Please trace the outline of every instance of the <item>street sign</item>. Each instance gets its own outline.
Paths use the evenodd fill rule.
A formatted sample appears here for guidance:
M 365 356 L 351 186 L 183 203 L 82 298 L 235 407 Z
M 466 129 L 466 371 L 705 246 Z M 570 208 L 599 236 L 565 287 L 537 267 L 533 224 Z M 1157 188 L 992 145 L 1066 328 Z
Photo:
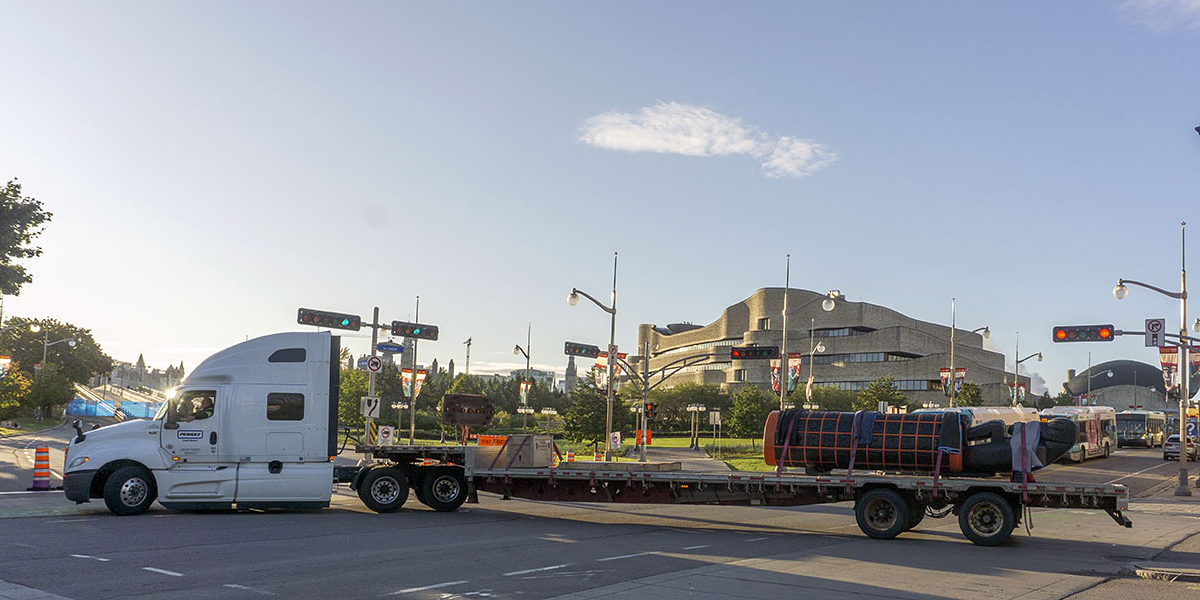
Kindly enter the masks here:
M 381 342 L 376 345 L 376 349 L 380 352 L 387 353 L 404 353 L 404 345 L 387 342 Z
M 377 356 L 372 356 L 367 359 L 366 367 L 368 371 L 374 373 L 378 373 L 382 371 L 383 366 L 383 362 L 381 358 Z
M 1165 332 L 1166 322 L 1165 318 L 1160 318 L 1156 319 L 1145 319 L 1145 347 L 1162 347 L 1166 345 Z
M 709 424 L 714 426 L 721 425 L 721 413 L 715 410 L 710 412 L 709 413 Z
M 1200 424 L 1196 421 L 1190 421 L 1187 423 L 1186 434 L 1189 437 L 1195 437 L 1200 435 Z
M 379 397 L 365 396 L 361 398 L 360 407 L 360 412 L 364 417 L 375 418 L 379 418 L 380 414 L 380 401 Z
M 621 446 L 621 432 L 612 432 L 610 440 L 610 450 L 619 450 Z
M 394 444 L 394 429 L 390 426 L 379 426 L 378 433 L 378 444 L 382 446 L 388 446 Z

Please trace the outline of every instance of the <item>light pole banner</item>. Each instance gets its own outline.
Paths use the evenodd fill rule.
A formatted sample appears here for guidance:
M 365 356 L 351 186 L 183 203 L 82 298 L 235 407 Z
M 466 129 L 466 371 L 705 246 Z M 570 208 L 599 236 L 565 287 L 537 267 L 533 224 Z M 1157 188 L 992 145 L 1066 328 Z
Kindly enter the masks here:
M 531 386 L 531 381 L 522 381 L 520 385 L 520 395 L 521 401 L 523 405 L 527 405 L 527 398 L 529 390 Z
M 594 366 L 598 370 L 596 379 L 598 386 L 602 389 L 607 389 L 608 352 L 601 352 L 597 357 Z M 619 378 L 621 370 L 620 362 L 614 362 L 613 367 L 613 374 L 614 378 Z M 617 353 L 618 359 L 625 360 L 628 353 Z
M 792 353 L 788 352 L 788 391 L 789 393 L 795 390 L 801 378 L 801 370 L 803 353 Z M 771 359 L 770 364 L 771 384 L 774 392 L 779 392 L 779 374 L 781 359 Z
M 402 385 L 403 391 L 409 390 L 412 384 L 412 369 L 402 369 L 401 373 L 402 379 Z M 417 373 L 416 384 L 414 394 L 414 398 L 420 394 L 423 383 L 427 375 L 427 370 L 418 370 Z

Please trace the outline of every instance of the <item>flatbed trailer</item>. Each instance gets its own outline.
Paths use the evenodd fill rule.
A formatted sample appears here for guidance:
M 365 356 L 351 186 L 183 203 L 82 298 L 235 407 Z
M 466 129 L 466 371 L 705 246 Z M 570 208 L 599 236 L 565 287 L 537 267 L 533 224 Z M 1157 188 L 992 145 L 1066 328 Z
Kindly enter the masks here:
M 871 538 L 890 539 L 918 525 L 926 516 L 939 518 L 957 514 L 961 530 L 974 544 L 989 546 L 1002 544 L 1021 521 L 1026 508 L 1063 508 L 1103 510 L 1124 528 L 1133 525 L 1123 513 L 1130 505 L 1126 486 L 1070 483 L 1013 482 L 1002 478 L 971 478 L 879 473 L 810 476 L 787 472 L 701 472 L 672 469 L 671 463 L 635 463 L 571 462 L 552 467 L 516 467 L 497 459 L 495 451 L 473 446 L 358 446 L 356 450 L 374 458 L 372 463 L 338 471 L 338 480 L 352 485 L 367 506 L 378 512 L 394 512 L 404 503 L 410 486 L 422 502 L 438 510 L 455 510 L 478 490 L 528 500 L 646 504 L 702 504 L 782 507 L 853 501 L 856 520 L 861 530 Z

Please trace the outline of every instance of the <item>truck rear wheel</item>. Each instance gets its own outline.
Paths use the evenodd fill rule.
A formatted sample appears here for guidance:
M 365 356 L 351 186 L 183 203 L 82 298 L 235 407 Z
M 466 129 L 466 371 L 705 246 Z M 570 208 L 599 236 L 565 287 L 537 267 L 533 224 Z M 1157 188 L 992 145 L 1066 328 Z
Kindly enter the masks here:
M 909 515 L 905 529 L 906 531 L 914 529 L 916 527 L 922 522 L 926 515 L 926 508 L 924 504 L 918 502 L 914 502 L 909 504 Z
M 1012 505 L 1004 498 L 992 492 L 979 492 L 969 496 L 959 509 L 959 518 L 960 528 L 965 536 L 975 544 L 983 546 L 994 546 L 1003 543 L 1010 535 L 1016 525 L 1016 519 Z
M 147 511 L 156 498 L 156 487 L 152 475 L 143 468 L 138 466 L 127 466 L 119 469 L 110 476 L 104 485 L 104 496 L 105 504 L 112 513 L 121 516 L 129 516 L 141 514 Z
M 431 469 L 423 475 L 421 484 L 422 490 L 420 498 L 423 503 L 437 511 L 442 512 L 454 511 L 462 505 L 467 497 L 467 484 L 461 468 L 456 467 L 440 466 Z
M 861 530 L 870 537 L 877 539 L 892 539 L 907 529 L 910 521 L 909 503 L 895 490 L 888 488 L 874 488 L 862 495 L 855 504 L 855 513 L 857 522 Z
M 398 511 L 407 499 L 409 491 L 409 483 L 402 471 L 393 467 L 374 467 L 363 478 L 358 491 L 361 501 L 369 508 L 378 513 L 390 513 Z

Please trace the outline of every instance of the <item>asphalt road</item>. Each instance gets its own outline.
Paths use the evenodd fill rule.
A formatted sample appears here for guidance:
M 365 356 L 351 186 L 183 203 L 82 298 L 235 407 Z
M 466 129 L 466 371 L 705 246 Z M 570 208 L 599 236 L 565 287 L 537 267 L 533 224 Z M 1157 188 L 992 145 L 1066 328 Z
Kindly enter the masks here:
M 309 512 L 235 512 L 173 513 L 156 506 L 145 516 L 122 518 L 109 515 L 101 502 L 74 506 L 58 492 L 0 494 L 0 582 L 14 587 L 10 596 L 0 584 L 0 599 L 42 592 L 76 600 L 108 598 L 411 598 L 415 600 L 482 597 L 639 599 L 817 597 L 823 598 L 1065 598 L 1082 591 L 1097 594 L 1098 585 L 1200 531 L 1200 503 L 1181 503 L 1155 496 L 1134 504 L 1134 529 L 1121 529 L 1100 511 L 1034 510 L 1032 538 L 1019 530 L 1007 544 L 994 548 L 975 547 L 961 536 L 956 519 L 927 519 L 915 530 L 890 541 L 869 540 L 858 531 L 850 503 L 794 508 L 539 503 L 481 495 L 481 502 L 452 513 L 436 513 L 414 502 L 396 515 L 374 515 L 343 487 L 329 509 Z M 1107 460 L 1055 465 L 1038 472 L 1039 481 L 1117 482 L 1129 485 L 1135 497 L 1162 487 L 1175 475 L 1175 463 L 1163 463 L 1159 450 L 1123 450 Z M 1173 585 L 1155 592 L 1155 600 L 1192 597 L 1196 590 Z M 29 440 L 1 439 L 5 457 L 23 453 Z M 66 429 L 27 437 L 63 444 L 72 433 Z M 27 471 L 14 484 L 28 488 Z

